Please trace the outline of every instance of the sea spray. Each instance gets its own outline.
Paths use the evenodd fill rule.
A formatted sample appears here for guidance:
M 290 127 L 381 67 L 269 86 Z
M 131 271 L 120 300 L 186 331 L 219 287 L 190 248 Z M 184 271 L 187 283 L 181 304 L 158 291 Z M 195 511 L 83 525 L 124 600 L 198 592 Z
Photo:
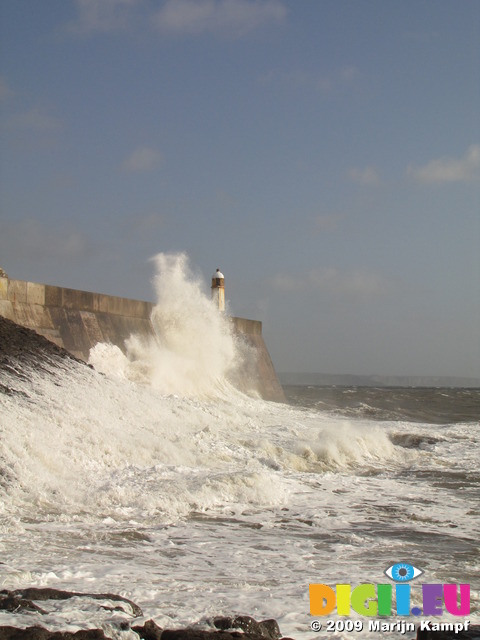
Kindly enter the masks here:
M 296 472 L 320 473 L 364 464 L 384 466 L 386 460 L 398 457 L 399 448 L 389 444 L 386 435 L 367 425 L 339 429 L 339 422 L 309 411 L 301 412 L 289 406 L 250 398 L 231 389 L 222 398 L 204 399 L 164 395 L 149 386 L 103 375 L 73 360 L 54 370 L 26 370 L 24 379 L 5 380 L 15 393 L 0 398 L 3 409 L 0 444 L 1 492 L 5 506 L 33 511 L 36 518 L 86 518 L 100 521 L 107 517 L 119 521 L 138 519 L 143 522 L 173 522 L 193 512 L 223 511 L 237 512 L 261 506 L 278 507 L 285 504 L 297 481 Z M 327 460 L 320 450 L 348 449 L 348 458 L 341 459 L 331 453 Z
M 473 583 L 478 570 L 478 423 L 442 425 L 343 418 L 323 411 L 250 398 L 227 386 L 217 397 L 165 395 L 150 385 L 102 374 L 74 360 L 49 358 L 41 351 L 0 368 L 0 582 L 3 588 L 43 586 L 81 591 L 121 593 L 138 603 L 163 628 L 177 628 L 223 614 L 239 613 L 278 620 L 283 633 L 296 638 L 311 637 L 308 603 L 308 583 L 378 583 L 391 560 L 408 557 L 424 570 L 429 583 Z M 68 603 L 42 617 L 41 623 L 53 630 L 93 626 L 97 625 L 93 612 Z M 32 614 L 1 612 L 3 624 L 32 625 Z M 478 590 L 472 589 L 472 616 L 478 616 Z M 426 445 L 412 448 L 405 438 L 410 434 Z M 365 638 L 378 637 L 378 632 L 364 630 Z M 392 432 L 404 446 L 391 443 Z M 393 402 L 399 391 L 390 390 Z
M 234 333 L 231 322 L 205 294 L 203 282 L 192 274 L 186 253 L 161 253 L 152 258 L 157 269 L 153 281 L 156 294 L 156 304 L 150 317 L 155 335 L 147 339 L 133 334 L 126 342 L 126 356 L 114 345 L 97 344 L 91 351 L 89 362 L 102 372 L 151 386 L 164 394 L 178 394 L 182 396 L 213 397 L 223 393 L 227 387 L 237 379 L 244 359 L 252 359 L 256 356 Z
M 378 428 L 340 425 L 338 420 L 245 396 L 232 385 L 242 363 L 243 343 L 234 335 L 230 322 L 205 295 L 200 278 L 193 277 L 186 254 L 160 254 L 154 258 L 157 271 L 154 281 L 158 301 L 151 316 L 155 334 L 149 341 L 132 335 L 127 342 L 127 355 L 113 345 L 99 344 L 92 350 L 91 361 L 97 371 L 72 360 L 51 361 L 49 367 L 40 362 L 25 363 L 22 376 L 14 380 L 4 371 L 6 388 L 16 387 L 15 394 L 1 397 L 9 427 L 4 430 L 0 442 L 0 468 L 6 499 L 9 504 L 34 505 L 38 513 L 63 514 L 87 513 L 94 518 L 149 517 L 166 523 L 195 511 L 248 508 L 254 505 L 283 505 L 296 480 L 289 477 L 289 472 L 321 473 L 360 464 L 379 464 L 396 456 L 399 451 Z
M 25 369 L 25 379 L 11 381 L 5 376 L 11 389 L 15 383 L 15 393 L 0 397 L 3 411 L 0 427 L 0 501 L 9 512 L 24 508 L 38 519 L 75 518 L 101 520 L 108 517 L 118 520 L 134 518 L 171 522 L 190 513 L 230 505 L 241 510 L 250 504 L 279 504 L 285 500 L 287 483 L 280 478 L 273 482 L 274 472 L 259 459 L 259 453 L 246 448 L 239 440 L 241 435 L 255 434 L 259 425 L 256 420 L 257 402 L 235 393 L 221 403 L 175 396 L 161 396 L 156 389 L 124 380 L 107 377 L 79 363 L 66 363 L 59 373 Z

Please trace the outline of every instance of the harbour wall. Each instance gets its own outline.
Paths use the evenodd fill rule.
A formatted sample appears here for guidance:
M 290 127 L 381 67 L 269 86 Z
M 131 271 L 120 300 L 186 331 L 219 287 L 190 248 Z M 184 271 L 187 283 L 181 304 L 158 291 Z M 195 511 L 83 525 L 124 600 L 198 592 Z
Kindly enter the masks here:
M 145 338 L 155 335 L 150 318 L 154 304 L 149 302 L 66 288 L 0 277 L 0 314 L 20 325 L 34 330 L 83 361 L 88 361 L 90 349 L 99 342 L 110 342 L 125 352 L 125 342 L 133 333 Z M 253 388 L 266 400 L 285 401 L 284 395 L 262 335 L 262 325 L 261 321 L 230 317 L 234 330 L 252 348 L 253 356 L 250 362 L 245 363 L 245 370 L 240 377 L 240 385 L 245 391 Z

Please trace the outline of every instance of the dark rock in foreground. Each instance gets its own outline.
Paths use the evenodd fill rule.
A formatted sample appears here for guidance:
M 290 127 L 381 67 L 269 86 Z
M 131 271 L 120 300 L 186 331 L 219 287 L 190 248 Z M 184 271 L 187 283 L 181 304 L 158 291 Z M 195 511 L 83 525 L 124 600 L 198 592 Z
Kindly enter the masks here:
M 205 630 L 192 628 L 171 630 L 167 629 L 162 629 L 152 620 L 148 620 L 142 626 L 136 625 L 129 627 L 125 625 L 125 631 L 129 628 L 138 634 L 139 638 L 145 640 L 274 640 L 274 636 L 269 635 L 270 628 L 278 628 L 276 621 L 266 621 L 266 626 L 252 618 L 248 618 L 247 630 L 239 631 L 238 629 L 243 627 L 235 622 L 235 619 L 221 618 L 216 621 L 232 621 L 236 626 L 232 628 L 225 624 L 225 630 Z M 74 633 L 68 632 L 50 631 L 40 626 L 34 626 L 23 629 L 3 625 L 0 629 L 0 640 L 111 640 L 110 636 L 106 636 L 104 630 L 98 629 L 80 630 Z M 279 634 L 276 638 L 280 638 L 282 634 Z M 242 615 L 243 621 L 247 618 Z
M 127 621 L 120 623 L 120 629 L 134 631 L 143 640 L 204 640 L 281 640 L 280 628 L 275 620 L 267 620 L 259 622 L 248 616 L 216 617 L 211 623 L 215 630 L 192 628 L 174 630 L 161 628 L 152 620 L 148 620 L 142 625 L 131 624 Z M 0 609 L 19 614 L 28 612 L 43 615 L 48 613 L 35 603 L 50 600 L 65 600 L 73 597 L 97 600 L 107 600 L 128 605 L 134 618 L 144 616 L 141 608 L 130 600 L 114 594 L 98 594 L 74 592 L 48 588 L 26 588 L 12 591 L 4 590 L 0 592 Z M 22 629 L 10 626 L 0 626 L 0 640 L 110 640 L 101 629 L 81 630 L 74 632 L 51 631 L 37 625 Z
M 215 618 L 213 621 L 214 626 L 219 630 L 240 629 L 246 634 L 251 634 L 272 640 L 278 640 L 281 636 L 280 630 L 277 622 L 272 619 L 259 622 L 248 616 L 236 616 L 234 617 L 223 617 Z
M 29 380 L 29 371 L 41 371 L 48 375 L 62 367 L 62 363 L 75 362 L 85 367 L 89 365 L 79 360 L 62 348 L 32 330 L 18 325 L 12 321 L 0 315 L 0 393 L 8 395 L 25 395 L 25 393 L 15 388 L 15 379 Z
M 14 360 L 27 361 L 32 357 L 37 357 L 41 355 L 52 358 L 70 359 L 81 362 L 64 349 L 32 330 L 21 326 L 10 320 L 0 315 L 0 369 L 3 365 L 8 364 Z
M 66 632 L 52 632 L 38 626 L 29 627 L 25 629 L 19 629 L 14 627 L 4 626 L 0 628 L 0 640 L 112 640 L 102 632 L 104 631 L 99 629 L 83 630 L 74 633 Z
M 141 617 L 143 613 L 140 607 L 130 600 L 115 594 L 98 594 L 74 592 L 48 588 L 28 588 L 12 591 L 0 591 L 0 609 L 6 609 L 10 611 L 16 611 L 33 610 L 42 613 L 46 613 L 31 601 L 64 600 L 74 597 L 80 597 L 98 600 L 108 600 L 124 602 L 130 606 L 135 617 Z
M 131 624 L 128 620 L 118 623 L 118 630 L 134 631 L 141 640 L 281 640 L 282 636 L 277 622 L 273 619 L 259 622 L 248 616 L 238 616 L 229 617 L 216 617 L 210 623 L 215 629 L 206 630 L 194 627 L 183 629 L 162 629 L 152 620 L 148 620 L 142 625 Z M 0 590 L 0 610 L 21 614 L 27 612 L 42 615 L 47 613 L 33 601 L 60 600 L 77 597 L 125 603 L 130 608 L 132 616 L 137 619 L 143 615 L 141 608 L 130 600 L 114 594 L 95 594 L 65 591 L 48 588 L 27 588 L 13 591 Z M 19 628 L 11 626 L 0 626 L 0 640 L 111 640 L 111 636 L 106 635 L 102 629 L 90 629 L 73 632 L 51 631 L 38 625 L 25 628 Z M 417 630 L 417 640 L 480 640 L 480 625 L 473 625 L 467 630 L 456 633 L 452 631 Z M 315 635 L 318 640 L 327 640 L 319 635 Z M 106 609 L 111 609 L 103 605 L 99 605 Z M 282 640 L 292 640 L 287 637 Z

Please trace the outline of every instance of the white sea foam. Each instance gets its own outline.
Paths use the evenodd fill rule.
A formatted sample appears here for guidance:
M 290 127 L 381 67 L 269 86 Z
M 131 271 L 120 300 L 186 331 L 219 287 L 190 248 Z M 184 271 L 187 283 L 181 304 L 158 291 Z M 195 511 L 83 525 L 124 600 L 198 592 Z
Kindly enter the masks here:
M 309 608 L 298 588 L 298 557 L 312 557 L 312 541 L 303 540 L 307 519 L 324 530 L 338 526 L 345 518 L 344 507 L 332 491 L 349 486 L 353 467 L 387 463 L 391 447 L 385 434 L 371 440 L 376 427 L 344 423 L 280 404 L 268 403 L 235 393 L 220 400 L 163 395 L 153 388 L 99 373 L 73 362 L 52 375 L 29 370 L 27 380 L 11 379 L 8 385 L 19 393 L 1 397 L 5 425 L 0 446 L 1 467 L 7 471 L 1 491 L 5 513 L 2 556 L 9 565 L 0 566 L 0 577 L 8 589 L 31 585 L 101 592 L 119 592 L 139 602 L 159 623 L 177 626 L 231 611 L 264 617 L 284 615 L 277 595 L 264 612 L 257 602 L 260 593 L 269 598 L 285 579 L 285 598 L 292 603 L 300 598 L 302 612 Z M 51 628 L 65 628 L 65 617 L 75 617 L 75 605 L 67 603 L 51 611 L 46 621 Z M 86 605 L 92 625 L 99 620 L 97 611 Z M 334 478 L 328 470 L 346 470 L 348 475 Z M 13 623 L 32 624 L 32 617 L 24 616 Z M 77 628 L 84 626 L 87 616 L 75 618 Z M 336 547 L 341 555 L 341 540 Z
M 478 567 L 472 555 L 477 533 L 470 493 L 448 487 L 448 475 L 463 455 L 465 470 L 475 469 L 475 434 L 452 424 L 446 430 L 429 425 L 351 420 L 252 398 L 238 392 L 231 383 L 238 347 L 225 320 L 201 292 L 200 284 L 189 276 L 184 258 L 166 256 L 156 259 L 165 278 L 156 279 L 160 305 L 155 314 L 159 339 L 147 345 L 132 337 L 127 355 L 108 345 L 98 345 L 91 356 L 97 371 L 70 361 L 24 371 L 24 378 L 0 372 L 10 394 L 0 394 L 0 528 L 0 582 L 7 588 L 43 586 L 93 592 L 115 592 L 134 600 L 161 625 L 172 627 L 198 622 L 214 615 L 238 613 L 279 620 L 284 635 L 311 638 L 308 599 L 309 582 L 381 583 L 384 570 L 393 559 L 410 559 L 429 572 L 428 581 L 465 581 L 462 571 L 443 570 L 447 553 L 467 558 L 472 575 Z M 47 617 L 1 613 L 3 624 L 44 624 L 51 628 L 75 628 L 116 623 L 111 616 L 103 619 L 92 603 L 86 603 L 81 616 L 74 602 L 53 606 Z M 390 432 L 434 437 L 435 444 L 420 450 L 395 446 L 388 437 Z M 170 289 L 186 288 L 187 320 Z M 201 327 L 201 345 L 193 338 Z M 194 348 L 194 354 L 184 352 L 187 344 Z
M 229 378 L 241 365 L 242 352 L 247 348 L 235 338 L 230 321 L 203 292 L 203 283 L 192 274 L 186 254 L 159 254 L 153 259 L 157 271 L 154 280 L 157 301 L 151 316 L 155 336 L 147 340 L 133 334 L 126 342 L 126 357 L 116 346 L 99 344 L 91 352 L 90 361 L 98 370 L 150 386 L 166 394 L 173 393 L 198 397 L 215 397 L 228 385 Z
M 307 412 L 300 414 L 290 406 L 254 400 L 235 392 L 221 401 L 159 394 L 155 389 L 101 374 L 72 362 L 58 375 L 29 371 L 29 380 L 12 381 L 18 394 L 2 398 L 2 404 L 14 429 L 6 429 L 2 435 L 2 464 L 8 496 L 35 503 L 37 508 L 65 514 L 86 510 L 99 516 L 112 515 L 116 517 L 126 509 L 137 515 L 153 514 L 170 521 L 193 511 L 226 506 L 240 510 L 249 505 L 280 505 L 284 503 L 292 482 L 286 473 L 300 471 L 316 472 L 385 460 L 401 454 L 377 428 L 336 421 Z

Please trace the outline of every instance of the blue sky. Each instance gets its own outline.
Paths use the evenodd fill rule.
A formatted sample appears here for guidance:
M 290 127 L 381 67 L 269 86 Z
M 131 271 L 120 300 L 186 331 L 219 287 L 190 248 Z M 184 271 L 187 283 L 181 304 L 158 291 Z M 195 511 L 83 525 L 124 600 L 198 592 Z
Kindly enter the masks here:
M 153 299 L 151 256 L 159 252 L 187 251 L 193 270 L 207 282 L 217 266 L 224 271 L 231 313 L 262 320 L 266 340 L 277 370 L 364 374 L 480 376 L 480 1 L 472 0 L 107 0 L 3 0 L 0 5 L 0 147 L 0 264 L 11 277 L 143 299 Z

